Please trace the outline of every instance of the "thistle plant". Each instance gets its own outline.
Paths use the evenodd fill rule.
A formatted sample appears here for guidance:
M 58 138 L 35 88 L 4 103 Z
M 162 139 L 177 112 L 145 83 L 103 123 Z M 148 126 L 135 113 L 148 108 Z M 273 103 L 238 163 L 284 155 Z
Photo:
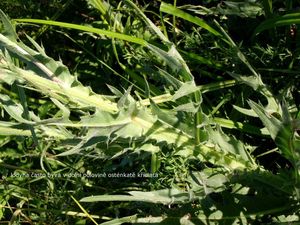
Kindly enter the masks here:
M 123 1 L 114 7 L 107 2 L 90 0 L 89 4 L 101 15 L 99 23 L 107 29 L 56 21 L 36 19 L 9 19 L 1 10 L 2 30 L 0 37 L 0 100 L 1 112 L 0 131 L 2 148 L 0 162 L 3 175 L 0 186 L 3 192 L 0 196 L 1 207 L 0 218 L 14 222 L 85 223 L 89 221 L 97 224 L 148 223 L 207 224 L 247 224 L 265 222 L 292 222 L 298 220 L 299 206 L 299 120 L 295 111 L 296 105 L 289 91 L 282 92 L 280 97 L 274 95 L 259 71 L 251 62 L 251 53 L 235 42 L 221 24 L 215 20 L 208 22 L 173 5 L 162 2 L 160 8 L 161 17 L 158 24 L 149 19 L 142 9 L 129 0 Z M 80 81 L 78 71 L 73 74 L 63 63 L 48 56 L 44 48 L 29 36 L 21 40 L 15 32 L 15 27 L 23 24 L 34 24 L 75 30 L 83 35 L 89 34 L 96 41 L 109 40 L 115 68 L 98 58 L 78 41 L 74 40 L 81 48 L 85 54 L 93 57 L 120 80 L 121 86 L 113 86 L 100 77 L 97 81 L 102 88 L 104 82 L 110 93 L 94 89 Z M 219 57 L 225 57 L 223 63 L 211 58 L 207 59 L 197 52 L 189 53 L 183 49 L 179 40 L 187 40 L 187 35 L 176 24 L 177 18 L 191 25 L 195 36 L 199 30 L 204 34 L 198 41 L 212 39 L 209 48 L 220 50 Z M 255 30 L 252 38 L 266 30 L 291 23 L 288 18 L 298 18 L 296 14 L 289 14 L 264 21 Z M 221 80 L 217 77 L 210 78 L 210 82 L 199 84 L 194 74 L 197 69 L 191 67 L 194 60 L 208 70 L 202 73 L 212 77 L 211 69 L 227 74 Z M 277 171 L 269 169 L 258 158 L 276 152 L 285 163 Z M 257 145 L 250 142 L 254 140 L 267 140 L 275 146 L 272 150 L 266 145 L 263 154 L 257 155 Z M 194 8 L 190 5 L 189 11 L 210 13 L 217 9 Z M 255 9 L 270 13 L 264 0 L 264 5 L 256 4 Z M 167 25 L 171 27 L 174 37 L 170 39 Z M 228 12 L 234 12 L 234 7 L 228 3 Z M 238 66 L 227 64 L 228 59 L 234 61 Z M 247 16 L 252 16 L 244 9 Z M 168 19 L 173 16 L 173 23 Z

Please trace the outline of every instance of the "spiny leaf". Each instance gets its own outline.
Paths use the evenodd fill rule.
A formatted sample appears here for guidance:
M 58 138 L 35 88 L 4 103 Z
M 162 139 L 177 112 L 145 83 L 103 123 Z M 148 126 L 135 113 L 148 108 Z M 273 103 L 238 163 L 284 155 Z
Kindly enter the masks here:
M 182 84 L 182 82 L 166 71 L 160 68 L 158 68 L 159 72 L 159 74 L 163 76 L 168 83 L 172 85 L 175 89 L 176 90 L 180 89 L 179 88 Z
M 158 120 L 162 123 L 164 123 L 171 127 L 174 127 L 174 129 L 178 129 L 178 132 L 183 132 L 189 135 L 190 136 L 192 136 L 192 128 L 187 124 L 182 122 L 180 118 L 177 114 L 176 112 L 171 112 L 167 110 L 165 110 L 165 111 L 159 108 L 157 104 L 155 104 L 155 102 L 150 99 L 151 105 L 151 110 L 153 114 L 157 116 Z M 193 122 L 191 121 L 190 121 L 191 123 Z
M 293 122 L 292 121 L 287 106 L 285 102 L 283 102 L 283 112 L 281 128 L 278 133 L 276 137 L 275 142 L 284 156 L 287 157 L 294 166 L 296 170 L 299 168 L 298 163 L 300 155 L 300 140 L 295 133 L 298 125 Z
M 128 0 L 124 1 L 131 6 L 134 10 L 143 20 L 150 28 L 162 41 L 165 44 L 169 47 L 169 51 L 168 51 L 167 55 L 163 53 L 164 52 L 159 50 L 161 49 L 156 48 L 156 46 L 148 44 L 147 47 L 149 48 L 156 53 L 157 53 L 169 64 L 170 68 L 174 71 L 178 69 L 173 65 L 177 65 L 176 61 L 178 62 L 179 62 L 179 67 L 178 68 L 179 72 L 181 69 L 181 72 L 186 82 L 187 81 L 194 79 L 193 78 L 189 69 L 186 63 L 178 51 L 175 47 L 161 31 L 151 20 L 147 18 L 147 17 L 132 1 Z
M 236 105 L 233 105 L 234 110 L 235 109 L 241 113 L 248 116 L 254 117 L 258 117 L 258 115 L 251 109 L 247 109 L 240 107 Z
M 275 140 L 276 137 L 281 128 L 281 122 L 277 118 L 272 115 L 268 114 L 265 110 L 264 107 L 250 100 L 249 99 L 248 103 L 250 106 L 255 112 L 259 117 L 268 130 L 273 140 Z
M 248 169 L 254 169 L 257 167 L 251 163 L 245 161 L 233 154 L 225 153 L 224 152 L 220 147 L 208 142 L 208 143 L 197 146 L 196 147 L 192 153 L 192 154 L 197 156 L 201 161 L 205 161 L 210 163 L 214 165 L 217 165 L 228 170 L 228 171 Z
M 261 94 L 265 96 L 268 102 L 266 108 L 269 112 L 282 114 L 280 105 L 277 102 L 273 95 L 267 87 L 262 81 L 261 77 L 259 75 L 255 76 L 244 76 L 237 74 L 233 73 L 229 73 L 230 75 L 239 81 L 253 88 L 253 90 L 260 92 Z
M 182 97 L 186 96 L 199 90 L 199 89 L 195 84 L 194 82 L 187 82 L 185 83 L 180 87 L 178 91 L 177 90 L 173 96 L 173 99 L 174 101 Z
M 174 45 L 173 44 L 168 52 L 167 52 L 153 45 L 148 44 L 147 47 L 165 61 L 170 68 L 174 73 L 179 74 L 184 78 L 184 81 L 189 81 L 193 80 L 193 77 L 188 67 L 185 62 L 177 51 Z
M 21 104 L 15 103 L 6 95 L 0 94 L 0 105 L 2 105 L 6 111 L 10 116 L 16 120 L 21 123 L 32 124 L 34 124 L 34 122 L 24 119 L 22 115 L 23 115 L 24 111 L 24 110 Z
M 239 157 L 244 160 L 254 164 L 254 161 L 250 156 L 242 142 L 237 140 L 233 137 L 230 137 L 225 134 L 220 128 L 215 130 L 211 129 L 213 128 L 208 127 L 208 132 L 210 136 L 210 140 L 211 140 L 220 147 L 221 150 L 238 156 Z
M 0 8 L 0 18 L 3 24 L 4 29 L 3 30 L 2 34 L 9 38 L 10 40 L 14 41 L 18 40 L 18 37 L 15 31 L 15 29 L 12 25 L 10 21 L 3 11 Z
M 189 112 L 193 113 L 194 114 L 198 112 L 199 110 L 199 104 L 198 104 L 191 102 L 190 103 L 182 104 L 174 108 L 174 111 Z
M 117 110 L 116 104 L 107 99 L 103 96 L 93 93 L 89 87 L 84 87 L 75 77 L 70 74 L 68 70 L 61 62 L 57 62 L 45 55 L 45 52 L 37 52 L 25 46 L 24 48 L 23 44 L 15 43 L 0 34 L 0 47 L 18 56 L 27 63 L 33 65 L 27 69 L 32 69 L 32 71 L 27 71 L 19 68 L 10 63 L 8 58 L 6 62 L 7 55 L 4 55 L 0 65 L 4 67 L 0 74 L 0 79 L 6 82 L 7 73 L 12 75 L 12 71 L 15 79 L 21 79 L 25 80 L 46 95 L 49 95 L 59 99 L 64 102 L 70 101 L 78 104 L 82 106 L 96 107 L 113 112 Z M 40 76 L 42 71 L 44 73 L 44 77 Z M 12 82 L 12 77 L 7 82 Z
M 192 76 L 186 64 L 178 52 L 173 45 L 171 47 L 168 53 L 140 38 L 135 37 L 123 34 L 105 30 L 79 25 L 61 22 L 47 20 L 31 19 L 16 19 L 13 21 L 21 23 L 23 22 L 28 23 L 44 24 L 45 25 L 57 26 L 72 29 L 76 29 L 82 31 L 94 33 L 101 35 L 104 35 L 111 38 L 115 38 L 126 41 L 130 42 L 135 43 L 148 48 L 158 54 L 164 60 L 169 64 L 170 68 L 181 71 L 186 80 L 191 80 Z

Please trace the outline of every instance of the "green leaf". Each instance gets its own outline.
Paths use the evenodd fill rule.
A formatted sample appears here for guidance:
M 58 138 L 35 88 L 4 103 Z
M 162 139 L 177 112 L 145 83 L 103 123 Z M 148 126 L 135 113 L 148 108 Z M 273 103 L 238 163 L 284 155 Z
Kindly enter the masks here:
M 24 109 L 23 108 L 21 104 L 14 103 L 7 95 L 0 94 L 0 104 L 6 111 L 10 116 L 16 120 L 21 123 L 31 124 L 35 124 L 35 122 L 27 120 L 28 119 L 23 118 Z
M 12 25 L 10 21 L 3 11 L 0 8 L 0 18 L 3 24 L 4 30 L 3 28 L 2 34 L 7 37 L 11 40 L 13 41 L 17 41 L 18 39 L 18 37 L 15 31 L 15 29 Z
M 199 104 L 198 104 L 191 102 L 190 103 L 182 104 L 178 106 L 173 109 L 174 111 L 189 112 L 190 112 L 194 114 L 198 112 L 199 110 Z
M 271 18 L 273 14 L 273 9 L 272 0 L 263 0 L 262 3 L 264 10 L 266 18 Z
M 276 100 L 273 95 L 265 84 L 263 83 L 260 75 L 254 76 L 244 76 L 234 73 L 229 73 L 229 74 L 240 82 L 245 84 L 249 86 L 254 90 L 260 93 L 264 96 L 265 96 L 268 102 L 266 109 L 271 113 L 277 113 L 281 114 L 281 108 L 278 104 Z M 247 111 L 242 111 L 245 112 Z
M 95 8 L 99 10 L 103 15 L 106 15 L 110 5 L 105 1 L 99 0 L 87 0 L 87 2 Z
M 256 18 L 256 17 L 261 15 L 262 13 L 262 8 L 259 1 L 224 1 L 224 7 L 222 3 L 220 7 L 219 5 L 215 11 L 225 15 L 235 15 L 241 17 L 245 17 Z
M 266 30 L 274 28 L 278 26 L 286 26 L 294 24 L 300 24 L 300 13 L 289 13 L 291 14 L 286 14 L 282 16 L 278 16 L 274 18 L 268 19 L 261 23 L 254 31 L 252 37 L 253 38 L 260 33 Z
M 199 91 L 199 89 L 192 80 L 191 82 L 187 82 L 182 85 L 179 89 L 180 90 L 177 90 L 173 96 L 173 101 L 174 101 L 182 97 L 187 96 L 197 91 Z
M 152 144 L 151 143 L 147 143 L 142 145 L 134 149 L 134 151 L 142 151 L 140 150 L 148 152 L 155 154 L 153 153 L 156 153 L 160 152 L 160 147 Z
M 138 216 L 136 215 L 131 215 L 133 216 L 121 217 L 123 218 L 113 219 L 113 220 L 102 223 L 99 225 L 121 225 L 125 223 L 134 223 L 141 219 L 136 217 Z M 152 219 L 148 220 L 151 221 L 151 220 Z
M 233 120 L 229 120 L 227 119 L 214 117 L 211 122 L 212 123 L 216 123 L 220 126 L 226 128 L 233 129 L 237 129 L 251 134 L 260 135 L 270 135 L 267 129 L 263 128 L 261 129 L 258 127 L 252 125 L 234 121 Z M 258 117 L 257 114 L 256 117 Z
M 208 127 L 208 132 L 210 136 L 210 140 L 219 146 L 219 148 L 223 151 L 237 156 L 244 160 L 245 162 L 249 162 L 253 164 L 255 164 L 253 159 L 250 156 L 246 149 L 246 148 L 242 142 L 237 140 L 233 137 L 230 137 L 223 133 L 221 129 L 214 130 Z
M 133 43 L 135 43 L 143 46 L 147 46 L 147 42 L 145 40 L 135 37 L 127 35 L 120 33 L 110 31 L 97 28 L 90 27 L 88 26 L 80 25 L 69 23 L 54 21 L 49 20 L 31 19 L 14 19 L 13 21 L 17 22 L 18 23 L 30 23 L 48 25 L 53 26 L 57 26 L 69 29 L 73 29 L 88 32 L 94 33 L 99 35 L 103 35 L 111 38 L 115 38 Z
M 211 33 L 217 36 L 222 36 L 219 32 L 214 29 L 203 20 L 197 17 L 195 17 L 173 6 L 164 2 L 162 2 L 160 7 L 160 11 L 166 13 L 173 15 L 180 18 L 184 19 L 197 25 L 205 29 Z
M 248 103 L 250 106 L 255 112 L 261 120 L 268 130 L 273 140 L 275 140 L 276 137 L 281 128 L 281 121 L 272 115 L 269 114 L 265 111 L 264 107 L 250 100 L 249 99 Z
M 159 72 L 159 74 L 165 78 L 165 80 L 175 88 L 175 90 L 177 90 L 181 87 L 179 86 L 182 86 L 183 82 L 182 82 L 166 71 L 160 68 L 158 68 Z
M 191 201 L 190 197 L 188 193 L 180 190 L 174 189 L 164 189 L 162 190 L 153 191 L 149 192 L 133 191 L 128 192 L 129 195 L 101 195 L 95 196 L 85 197 L 80 200 L 82 202 L 94 202 L 105 201 L 103 202 L 109 201 L 107 202 L 116 201 L 134 201 L 147 202 L 151 203 L 168 205 L 173 204 Z
M 0 136 L 31 136 L 31 132 L 30 130 L 22 129 L 12 128 L 8 127 L 4 127 L 0 126 Z
M 248 116 L 254 117 L 258 117 L 256 113 L 251 109 L 247 109 L 240 107 L 236 105 L 233 105 L 234 110 L 235 109 L 241 113 Z
M 178 149 L 184 146 L 188 148 L 192 146 L 188 147 L 188 146 L 193 144 L 193 138 L 191 134 L 191 130 L 189 128 L 186 124 L 180 122 L 180 119 L 173 113 L 169 113 L 171 112 L 161 110 L 154 102 L 150 100 L 151 102 L 151 107 L 153 114 L 157 116 L 157 121 L 146 134 L 146 135 L 150 135 L 149 138 L 153 138 L 159 142 L 165 142 L 168 144 L 174 144 L 176 145 Z
M 120 33 L 94 28 L 86 26 L 68 23 L 53 21 L 48 20 L 30 19 L 15 19 L 14 22 L 25 23 L 33 23 L 53 26 L 57 26 L 70 29 L 74 29 L 106 36 L 110 38 L 115 38 L 133 43 L 146 47 L 158 54 L 164 60 L 167 62 L 171 69 L 173 69 L 176 71 L 181 71 L 186 80 L 191 80 L 192 76 L 187 66 L 182 58 L 178 52 L 172 44 L 170 51 L 166 52 L 142 39 Z
M 129 0 L 125 0 L 125 2 L 133 8 L 135 13 L 137 13 L 143 20 L 149 28 L 153 30 L 160 39 L 164 42 L 170 45 L 172 44 L 168 39 L 154 23 L 141 11 L 139 7 L 131 1 Z
M 146 46 L 152 51 L 155 53 L 164 60 L 173 72 L 181 75 L 184 79 L 184 81 L 192 81 L 193 79 L 193 77 L 187 65 L 181 56 L 176 49 L 174 45 L 172 45 L 168 52 L 167 52 L 156 46 L 149 44 Z
M 183 54 L 184 58 L 188 58 L 192 61 L 194 61 L 200 64 L 211 67 L 217 69 L 222 69 L 223 65 L 219 62 L 215 61 L 212 59 L 208 59 L 203 57 L 198 54 L 196 54 L 192 52 L 187 52 L 180 49 L 179 52 Z
M 66 67 L 60 62 L 58 62 L 46 56 L 44 52 L 37 52 L 29 48 L 23 44 L 16 43 L 11 41 L 7 38 L 0 34 L 0 48 L 7 50 L 11 55 L 16 55 L 27 64 L 32 65 L 27 68 L 31 70 L 24 70 L 17 67 L 11 63 L 7 55 L 2 53 L 3 57 L 0 67 L 2 68 L 0 71 L 0 80 L 10 83 L 14 80 L 21 80 L 27 82 L 42 93 L 53 97 L 61 101 L 66 103 L 71 101 L 80 107 L 94 107 L 113 112 L 117 111 L 117 105 L 103 96 L 93 93 L 89 87 L 84 87 L 75 77 L 71 75 Z

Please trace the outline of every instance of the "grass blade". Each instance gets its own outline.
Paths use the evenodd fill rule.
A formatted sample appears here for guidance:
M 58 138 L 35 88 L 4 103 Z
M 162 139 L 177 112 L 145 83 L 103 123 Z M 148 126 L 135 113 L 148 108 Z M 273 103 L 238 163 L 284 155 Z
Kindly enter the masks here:
M 286 26 L 294 24 L 300 24 L 300 13 L 292 13 L 288 14 L 269 19 L 263 22 L 257 27 L 253 33 L 252 38 L 252 40 L 255 36 L 264 31 L 270 29 L 280 26 Z
M 84 208 L 72 195 L 70 196 L 79 207 L 84 213 L 94 224 L 98 225 L 98 224 L 94 219 Z
M 143 39 L 123 34 L 106 30 L 90 27 L 76 24 L 61 22 L 48 20 L 34 19 L 16 19 L 12 20 L 18 23 L 26 23 L 41 24 L 45 25 L 63 27 L 63 28 L 79 30 L 81 31 L 94 33 L 99 35 L 103 35 L 108 37 L 111 38 L 115 38 L 133 43 L 135 43 L 143 46 L 147 46 L 147 41 L 143 40 Z
M 262 3 L 264 9 L 265 15 L 267 18 L 271 18 L 273 13 L 273 11 L 272 0 L 263 0 Z
M 169 4 L 162 2 L 160 7 L 160 11 L 166 13 L 170 14 L 174 16 L 178 17 L 193 23 L 205 29 L 216 36 L 222 36 L 221 34 L 209 25 L 203 20 L 197 17 L 195 17 L 173 6 Z

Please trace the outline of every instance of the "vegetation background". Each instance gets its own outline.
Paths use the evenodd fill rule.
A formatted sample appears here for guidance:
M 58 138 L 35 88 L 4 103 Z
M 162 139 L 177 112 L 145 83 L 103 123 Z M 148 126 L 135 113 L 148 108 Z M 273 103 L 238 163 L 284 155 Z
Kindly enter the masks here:
M 125 0 L 120 1 L 86 0 L 1 0 L 0 49 L 0 220 L 9 224 L 295 224 L 299 222 L 300 176 L 300 142 L 299 138 L 300 120 L 299 62 L 300 42 L 297 27 L 300 22 L 299 1 L 253 0 L 242 1 L 186 0 L 155 1 Z

